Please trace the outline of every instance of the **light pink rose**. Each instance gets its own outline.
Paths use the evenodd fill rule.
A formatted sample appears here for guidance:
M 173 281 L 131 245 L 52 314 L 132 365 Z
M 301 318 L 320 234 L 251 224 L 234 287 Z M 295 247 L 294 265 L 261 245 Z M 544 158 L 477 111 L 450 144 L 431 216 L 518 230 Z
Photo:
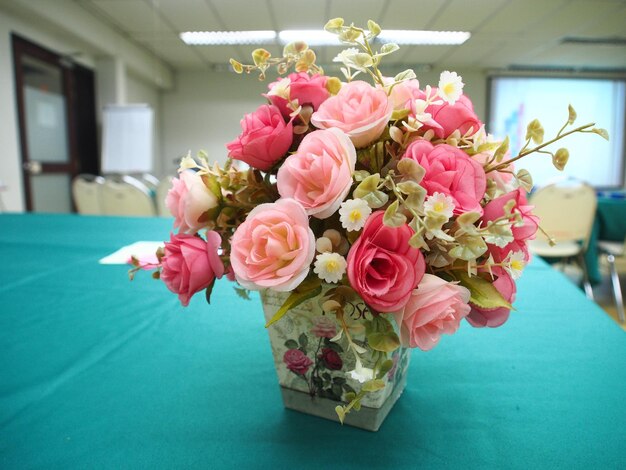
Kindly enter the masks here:
M 208 210 L 215 208 L 218 204 L 218 200 L 214 193 L 208 188 L 199 175 L 195 171 L 187 170 L 180 173 L 178 178 L 172 178 L 172 187 L 168 192 L 166 198 L 166 205 L 171 213 L 175 218 L 174 225 L 181 233 L 194 233 L 206 226 L 208 219 L 204 220 L 202 217 Z
M 505 323 L 509 317 L 510 309 L 503 307 L 492 309 L 483 309 L 471 304 L 471 312 L 466 318 L 471 325 L 478 328 L 485 327 L 498 327 Z M 514 303 L 516 291 L 516 286 L 514 281 L 508 273 L 503 268 L 493 268 L 493 274 L 498 277 L 493 283 L 494 287 L 498 290 L 504 299 L 510 303 Z
M 426 125 L 421 129 L 426 130 L 432 129 L 438 138 L 447 138 L 457 129 L 463 136 L 471 127 L 473 133 L 477 132 L 480 128 L 482 124 L 474 111 L 472 102 L 467 96 L 463 95 L 452 106 L 445 101 L 440 105 L 430 105 L 426 107 L 425 112 L 431 114 L 433 121 L 437 123 L 437 126 Z M 425 99 L 426 94 L 422 92 L 422 99 Z M 438 93 L 435 87 L 433 94 Z
M 192 235 L 184 234 L 170 235 L 170 241 L 165 243 L 160 279 L 164 281 L 169 290 L 177 294 L 183 306 L 187 306 L 191 297 L 196 293 L 206 288 L 214 282 L 215 278 L 221 278 L 224 273 L 224 266 L 218 254 L 218 249 L 221 243 L 221 238 L 216 232 L 208 231 L 206 235 L 206 241 L 199 237 Z
M 400 311 L 393 314 L 400 329 L 400 336 L 403 346 L 418 347 L 423 350 L 430 350 L 439 342 L 441 334 L 454 334 L 460 326 L 460 321 L 470 313 L 470 307 L 468 303 L 470 296 L 469 290 L 464 287 L 448 282 L 434 275 L 425 273 L 421 281 L 413 291 L 407 305 Z
M 311 121 L 314 126 L 323 129 L 338 128 L 345 132 L 357 148 L 364 147 L 380 137 L 387 125 L 393 111 L 393 105 L 384 90 L 375 88 L 366 82 L 362 81 L 353 81 L 342 86 L 337 95 L 329 98 L 321 104 L 319 108 L 311 117 Z
M 450 145 L 442 144 L 435 146 L 426 140 L 416 140 L 408 146 L 403 158 L 411 158 L 427 170 L 420 184 L 426 189 L 429 196 L 437 192 L 451 196 L 455 205 L 454 214 L 458 215 L 466 212 L 473 211 L 482 214 L 482 209 L 480 202 L 486 191 L 486 176 L 482 165 L 471 158 L 463 151 Z
M 509 253 L 516 252 L 520 252 L 524 253 L 526 262 L 530 260 L 530 256 L 527 245 L 527 241 L 534 238 L 538 228 L 539 218 L 531 213 L 534 206 L 528 205 L 525 192 L 521 187 L 489 202 L 484 208 L 484 213 L 482 219 L 485 226 L 487 222 L 492 221 L 504 216 L 504 208 L 505 204 L 512 200 L 515 201 L 514 211 L 519 211 L 522 217 L 523 226 L 512 225 L 512 232 L 514 240 L 502 248 L 494 245 L 489 244 L 489 252 L 493 254 L 495 262 L 501 262 L 505 260 Z
M 423 97 L 423 93 L 419 88 L 419 81 L 415 79 L 406 80 L 394 85 L 389 96 L 390 101 L 392 102 L 394 111 L 407 110 L 411 110 L 413 106 L 413 100 Z M 383 80 L 386 85 L 389 85 L 395 83 L 395 79 L 386 76 Z
M 277 175 L 277 187 L 281 196 L 295 199 L 304 207 L 307 214 L 324 220 L 336 212 L 348 193 L 352 184 L 352 174 L 355 168 L 356 160 L 356 150 L 349 138 L 340 129 L 331 129 L 314 131 L 304 137 L 296 153 L 289 156 L 280 168 Z
M 319 337 L 332 338 L 336 336 L 336 321 L 331 318 L 327 316 L 318 316 L 313 319 L 314 324 L 310 331 L 316 336 Z
M 269 288 L 278 291 L 291 291 L 301 283 L 307 275 L 315 254 L 315 237 L 308 223 L 308 218 L 303 207 L 294 199 L 281 199 L 276 202 L 258 205 L 249 213 L 246 219 L 236 230 L 231 241 L 231 263 L 237 280 L 243 287 L 254 290 Z
M 412 291 L 423 277 L 425 270 L 425 262 L 421 250 L 409 246 L 409 240 L 415 232 L 406 224 L 397 228 L 389 227 L 383 224 L 384 210 L 374 212 L 368 219 L 361 234 L 349 251 L 347 259 L 347 273 L 350 284 L 369 306 L 382 313 L 389 313 L 401 309 L 408 301 Z
M 290 81 L 289 90 L 289 100 L 292 101 L 296 100 L 300 106 L 311 106 L 313 110 L 317 110 L 321 104 L 330 97 L 330 93 L 325 86 L 329 77 L 318 74 L 310 75 L 306 72 L 290 73 L 286 78 Z M 287 107 L 288 101 L 285 97 L 269 93 L 264 95 L 269 99 L 271 103 L 279 108 L 285 119 L 288 119 L 293 110 Z M 280 81 L 276 81 L 268 85 L 270 92 Z
M 297 374 L 303 375 L 307 372 L 309 368 L 314 362 L 306 356 L 303 352 L 298 349 L 289 349 L 284 353 L 283 359 L 288 369 Z
M 286 123 L 280 111 L 276 106 L 268 105 L 261 105 L 255 112 L 245 115 L 241 122 L 242 133 L 234 140 L 226 145 L 231 158 L 243 161 L 253 167 L 264 171 L 268 170 L 288 152 L 293 140 L 293 128 L 291 120 Z

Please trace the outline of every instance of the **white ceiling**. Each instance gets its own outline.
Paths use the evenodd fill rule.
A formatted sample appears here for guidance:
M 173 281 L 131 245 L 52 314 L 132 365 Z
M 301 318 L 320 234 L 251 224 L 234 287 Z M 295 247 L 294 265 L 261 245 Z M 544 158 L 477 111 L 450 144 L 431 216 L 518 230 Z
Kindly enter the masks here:
M 411 66 L 424 65 L 472 68 L 507 68 L 513 66 L 533 68 L 626 69 L 626 0 L 354 0 L 83 0 L 74 0 L 77 4 L 152 52 L 175 69 L 198 69 L 225 65 L 231 57 L 248 63 L 252 46 L 187 46 L 178 37 L 179 32 L 198 30 L 256 30 L 321 29 L 328 19 L 338 16 L 363 27 L 370 17 L 386 29 L 464 30 L 472 32 L 472 38 L 460 46 L 404 46 L 385 63 Z M 561 44 L 562 38 L 571 36 L 589 38 L 621 38 L 622 45 L 597 45 Z M 341 47 L 316 47 L 320 64 L 329 63 Z M 280 46 L 264 46 L 273 54 L 280 54 Z

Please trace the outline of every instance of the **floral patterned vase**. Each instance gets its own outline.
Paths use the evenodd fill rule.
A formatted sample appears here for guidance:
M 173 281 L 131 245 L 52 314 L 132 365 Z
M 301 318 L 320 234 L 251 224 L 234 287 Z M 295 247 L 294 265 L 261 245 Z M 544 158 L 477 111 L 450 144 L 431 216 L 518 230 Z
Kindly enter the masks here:
M 279 321 L 268 327 L 275 365 L 285 407 L 331 420 L 340 421 L 334 407 L 348 402 L 345 396 L 360 391 L 363 378 L 355 371 L 356 363 L 354 354 L 347 346 L 345 335 L 336 341 L 340 328 L 334 315 L 324 314 L 320 305 L 320 296 L 304 302 L 291 310 Z M 352 410 L 343 420 L 346 424 L 376 432 L 405 387 L 410 353 L 409 349 L 400 347 L 392 353 L 393 366 L 383 378 L 384 388 L 368 394 L 362 399 L 359 411 Z M 363 368 L 373 366 L 372 351 L 365 343 L 365 329 L 361 322 L 346 318 L 351 337 L 365 346 L 366 352 L 360 356 Z M 290 294 L 266 290 L 260 292 L 266 321 L 270 320 Z

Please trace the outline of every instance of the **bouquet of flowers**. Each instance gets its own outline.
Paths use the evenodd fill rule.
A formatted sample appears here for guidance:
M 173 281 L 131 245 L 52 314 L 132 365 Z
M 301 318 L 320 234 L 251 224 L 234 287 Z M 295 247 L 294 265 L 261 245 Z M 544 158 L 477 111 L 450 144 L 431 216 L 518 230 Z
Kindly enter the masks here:
M 383 376 L 393 367 L 390 354 L 401 346 L 428 350 L 436 346 L 443 334 L 453 334 L 464 320 L 474 327 L 498 327 L 507 321 L 516 293 L 516 280 L 530 259 L 527 242 L 535 236 L 539 222 L 526 198 L 533 184 L 529 172 L 513 168 L 516 161 L 533 153 L 547 154 L 559 171 L 569 159 L 567 149 L 548 150 L 547 146 L 575 132 L 607 134 L 590 124 L 571 129 L 577 115 L 571 106 L 564 126 L 553 139 L 544 140 L 544 131 L 538 119 L 528 125 L 525 145 L 518 155 L 510 155 L 507 138 L 500 142 L 488 134 L 463 91 L 463 79 L 454 72 L 442 71 L 437 87 L 421 86 L 411 69 L 388 78 L 379 70 L 382 59 L 400 48 L 395 44 L 376 41 L 382 29 L 370 20 L 366 29 L 353 26 L 339 18 L 329 21 L 324 28 L 348 47 L 333 60 L 339 63 L 344 79 L 326 76 L 316 62 L 315 53 L 300 41 L 285 46 L 282 57 L 273 58 L 264 48 L 253 51 L 253 65 L 230 60 L 236 73 L 259 71 L 261 79 L 271 67 L 284 76 L 269 84 L 265 102 L 241 120 L 241 134 L 227 145 L 230 156 L 224 167 L 210 164 L 206 155 L 184 157 L 167 199 L 177 230 L 159 253 L 154 278 L 160 278 L 185 306 L 193 295 L 204 290 L 208 301 L 215 281 L 223 276 L 237 283 L 238 294 L 247 296 L 249 290 L 272 290 L 289 294 L 267 326 L 273 324 L 302 302 L 318 297 L 322 310 L 342 328 L 328 343 L 344 336 L 356 361 L 355 373 L 363 388 L 347 395 L 347 405 L 336 407 L 340 418 L 359 405 L 364 394 L 381 389 Z M 361 322 L 365 328 L 367 341 L 352 340 L 349 323 Z M 369 368 L 359 359 L 366 349 L 376 350 L 378 360 Z M 145 266 L 135 259 L 132 273 Z M 348 308 L 360 302 L 365 308 Z

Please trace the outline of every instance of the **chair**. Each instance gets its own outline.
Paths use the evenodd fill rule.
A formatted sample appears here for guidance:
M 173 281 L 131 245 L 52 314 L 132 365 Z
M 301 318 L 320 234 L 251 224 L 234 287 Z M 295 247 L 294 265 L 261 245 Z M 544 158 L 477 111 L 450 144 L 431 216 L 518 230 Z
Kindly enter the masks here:
M 144 173 L 139 175 L 131 175 L 146 185 L 151 192 L 156 192 L 159 184 L 159 179 L 153 175 L 148 173 Z
M 102 198 L 103 212 L 105 215 L 128 216 L 156 216 L 156 208 L 147 186 L 135 178 L 128 176 L 119 176 L 117 177 L 107 177 L 104 182 L 102 190 Z
M 166 176 L 160 180 L 158 185 L 156 189 L 156 195 L 157 211 L 159 216 L 164 217 L 171 217 L 171 214 L 165 202 L 166 197 L 169 190 L 171 188 L 173 176 Z
M 75 177 L 72 182 L 72 193 L 75 205 L 80 215 L 103 215 L 101 196 L 104 181 L 103 177 L 87 174 L 80 174 Z
M 574 181 L 570 181 L 566 183 L 552 184 L 539 189 L 531 195 L 530 204 L 535 206 L 533 213 L 540 218 L 540 227 L 556 240 L 556 246 L 550 246 L 547 237 L 539 230 L 536 240 L 532 240 L 529 245 L 531 251 L 535 254 L 544 258 L 568 261 L 576 261 L 583 271 L 583 284 L 585 292 L 588 298 L 593 299 L 593 292 L 589 280 L 587 268 L 584 258 L 584 254 L 587 249 L 593 225 L 597 203 L 597 197 L 593 188 L 585 183 Z
M 619 277 L 615 263 L 615 258 L 624 256 L 626 252 L 626 238 L 623 243 L 606 241 L 598 241 L 598 247 L 601 252 L 606 255 L 606 259 L 608 263 L 609 267 L 613 291 L 613 293 L 619 320 L 622 324 L 626 321 L 625 316 L 624 305 L 621 290 L 621 286 Z

